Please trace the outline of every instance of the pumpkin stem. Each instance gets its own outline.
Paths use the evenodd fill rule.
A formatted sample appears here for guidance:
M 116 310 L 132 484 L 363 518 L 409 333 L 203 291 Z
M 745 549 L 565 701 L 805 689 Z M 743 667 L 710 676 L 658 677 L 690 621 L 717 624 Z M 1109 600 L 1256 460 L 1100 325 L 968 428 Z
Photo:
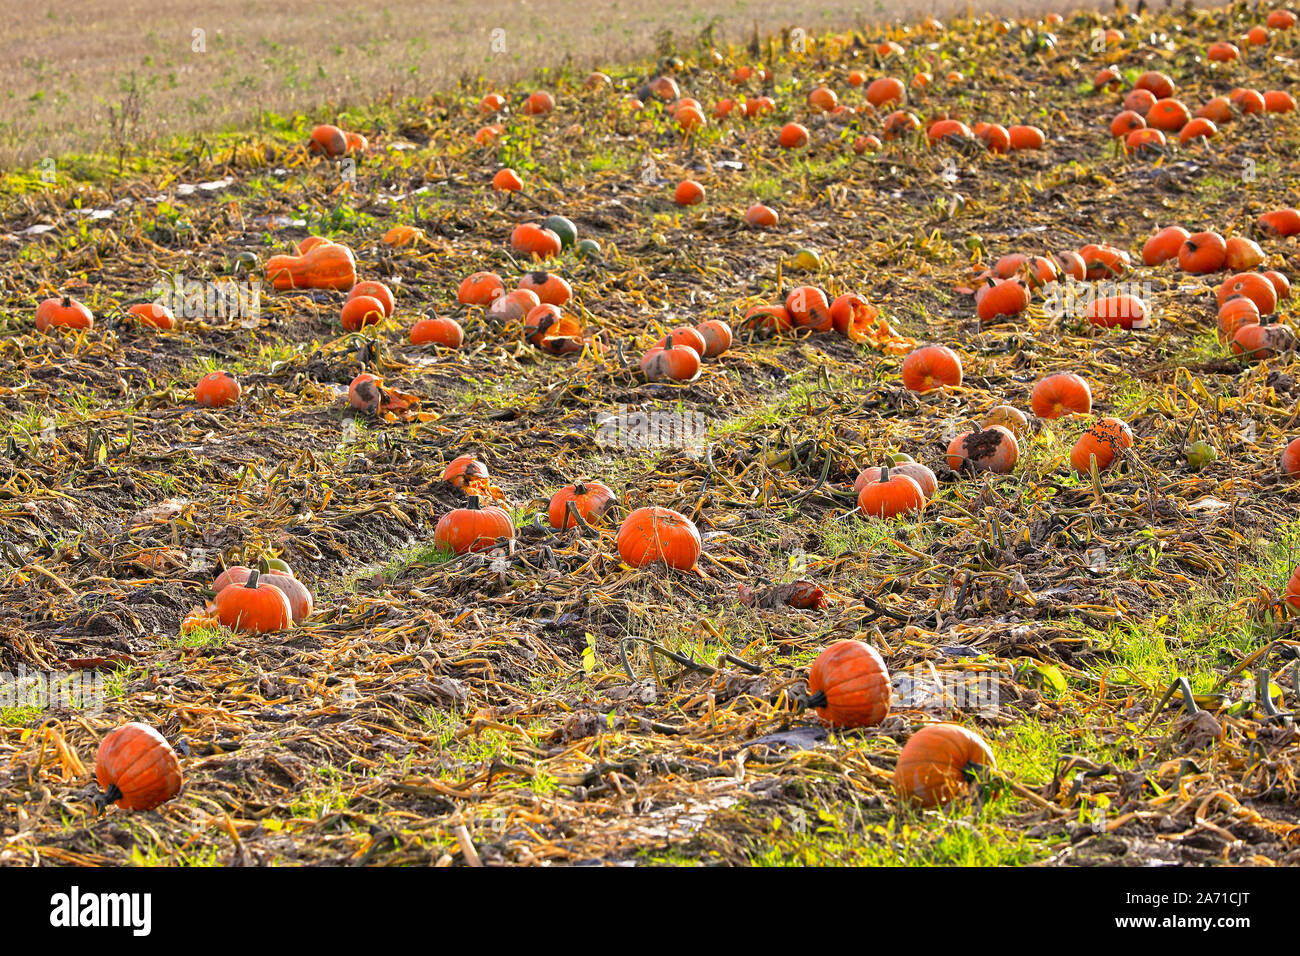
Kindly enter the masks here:
M 104 812 L 108 806 L 123 798 L 123 793 L 114 782 L 105 790 L 96 795 L 93 802 L 99 812 Z
M 574 483 L 574 492 L 576 496 L 584 496 L 588 493 L 585 484 L 580 480 Z
M 826 707 L 828 703 L 824 690 L 820 690 L 815 694 L 804 698 L 805 707 L 814 709 Z
M 480 500 L 478 495 L 469 495 L 467 498 L 467 502 L 466 507 L 471 510 L 480 510 Z
M 65 295 L 62 300 L 62 308 L 69 308 L 71 305 L 71 296 Z
M 256 568 L 252 570 L 251 569 L 249 577 L 246 582 L 245 587 L 251 589 L 256 589 L 258 586 L 258 581 L 262 572 L 257 568 Z
M 889 465 L 887 464 L 882 466 L 879 481 L 882 483 L 888 483 L 890 479 Z
M 271 570 L 268 559 L 264 556 L 261 556 L 258 561 L 257 570 L 261 575 L 269 574 Z

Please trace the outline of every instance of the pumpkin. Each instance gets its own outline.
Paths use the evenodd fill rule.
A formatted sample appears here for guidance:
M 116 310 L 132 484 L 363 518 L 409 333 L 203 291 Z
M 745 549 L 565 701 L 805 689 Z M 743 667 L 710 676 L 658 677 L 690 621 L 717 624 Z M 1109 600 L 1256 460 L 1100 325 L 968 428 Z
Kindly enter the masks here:
M 1131 260 L 1128 252 L 1105 243 L 1098 244 L 1090 243 L 1081 247 L 1078 252 L 1085 265 L 1085 278 L 1090 281 L 1101 279 L 1109 279 L 1121 277 L 1129 271 Z
M 92 313 L 85 305 L 68 296 L 47 298 L 39 304 L 35 313 L 35 325 L 38 331 L 45 331 L 51 328 L 92 329 L 95 322 Z
M 1164 133 L 1157 129 L 1148 128 L 1135 131 L 1127 136 L 1125 140 L 1125 152 L 1142 156 L 1160 153 L 1167 144 L 1167 140 Z
M 566 280 L 557 274 L 545 271 L 535 271 L 525 274 L 520 280 L 516 288 L 533 292 L 538 298 L 539 302 L 556 306 L 564 306 L 572 297 L 572 288 Z
M 776 106 L 774 101 L 769 96 L 760 96 L 752 98 L 746 98 L 744 105 L 744 115 L 748 118 L 752 118 L 775 111 Z
M 671 331 L 665 336 L 660 338 L 654 348 L 665 348 L 670 338 L 675 347 L 686 347 L 692 349 L 703 359 L 706 349 L 706 344 L 702 335 L 695 328 L 684 326 Z
M 339 127 L 328 124 L 320 124 L 313 129 L 307 144 L 309 153 L 331 157 L 338 157 L 343 155 L 347 152 L 348 144 L 346 135 Z
M 1001 256 L 994 265 L 993 271 L 1000 279 L 1011 279 L 1024 265 L 1028 259 L 1027 255 L 1020 253 L 1014 253 Z
M 679 570 L 690 570 L 694 568 L 702 550 L 701 538 L 695 525 L 688 517 L 670 509 L 659 507 L 645 507 L 632 511 L 620 526 L 617 536 L 617 546 L 621 559 L 630 566 L 640 568 L 662 561 L 669 567 Z
M 926 501 L 926 495 L 917 481 L 896 467 L 884 466 L 876 479 L 867 481 L 863 486 L 858 497 L 858 507 L 864 516 L 889 518 L 921 511 Z
M 775 210 L 763 204 L 754 204 L 749 207 L 745 214 L 745 222 L 756 228 L 774 228 L 778 225 L 779 217 Z
M 290 573 L 272 570 L 268 562 L 263 561 L 260 569 L 261 583 L 281 591 L 287 600 L 290 608 L 292 622 L 297 625 L 310 616 L 314 607 L 314 601 L 310 590 Z
M 542 222 L 543 228 L 548 229 L 560 238 L 562 249 L 567 249 L 575 245 L 578 240 L 577 228 L 573 221 L 561 215 L 550 215 Z
M 497 274 L 485 271 L 478 271 L 463 279 L 458 288 L 458 300 L 461 304 L 487 306 L 492 304 L 505 293 L 504 284 Z
M 661 75 L 651 80 L 644 89 L 647 94 L 655 96 L 665 101 L 672 101 L 680 98 L 680 86 L 672 77 Z
M 1261 46 L 1266 45 L 1269 41 L 1269 32 L 1267 28 L 1263 26 L 1257 25 L 1247 31 L 1243 39 L 1246 44 L 1252 46 Z
M 1293 96 L 1286 91 L 1272 90 L 1263 93 L 1263 102 L 1265 110 L 1272 113 L 1283 113 L 1295 111 L 1297 105 Z
M 695 349 L 683 346 L 676 346 L 670 338 L 660 347 L 652 348 L 643 355 L 640 364 L 641 369 L 649 382 L 655 382 L 669 380 L 684 382 L 691 382 L 698 378 L 701 372 L 701 356 Z
M 905 87 L 901 80 L 893 77 L 880 77 L 869 84 L 865 91 L 865 99 L 874 106 L 878 108 L 892 102 L 902 102 L 905 94 Z
M 1233 275 L 1223 281 L 1216 290 L 1217 303 L 1221 306 L 1230 299 L 1241 296 L 1252 300 L 1258 308 L 1260 314 L 1264 316 L 1273 314 L 1277 308 L 1277 295 L 1275 285 L 1267 278 L 1260 273 L 1247 272 Z
M 747 327 L 758 329 L 774 331 L 787 331 L 793 328 L 793 321 L 784 305 L 757 305 L 748 309 L 743 317 L 742 324 Z
M 382 238 L 384 244 L 394 247 L 400 247 L 412 244 L 422 240 L 425 236 L 424 232 L 417 227 L 409 225 L 397 225 L 386 231 Z
M 951 143 L 959 146 L 974 139 L 974 133 L 966 124 L 954 119 L 941 119 L 931 124 L 927 131 L 927 137 L 931 146 L 937 145 L 944 142 Z
M 1265 255 L 1259 244 L 1243 236 L 1233 236 L 1225 241 L 1225 265 L 1227 269 L 1235 273 L 1249 272 L 1265 261 Z
M 1135 89 L 1128 94 L 1123 101 L 1124 109 L 1133 111 L 1145 117 L 1158 98 L 1149 90 Z
M 434 316 L 417 321 L 410 330 L 409 336 L 411 344 L 416 345 L 434 344 L 456 350 L 463 344 L 464 336 L 462 327 L 450 318 Z
M 1182 227 L 1174 225 L 1161 229 L 1145 242 L 1142 249 L 1142 258 L 1145 265 L 1152 266 L 1159 265 L 1169 260 L 1177 258 L 1182 245 L 1189 237 L 1190 233 Z
M 1109 127 L 1111 137 L 1117 139 L 1125 139 L 1132 133 L 1147 127 L 1144 117 L 1135 110 L 1129 109 L 1122 111 L 1112 118 Z
M 733 340 L 733 333 L 729 324 L 722 320 L 714 319 L 704 321 L 696 326 L 696 331 L 704 342 L 706 346 L 702 357 L 715 358 L 727 351 L 731 347 Z
M 227 587 L 234 585 L 242 585 L 247 582 L 252 570 L 248 567 L 240 565 L 234 565 L 225 569 L 213 580 L 212 589 L 214 595 L 219 593 Z
M 227 371 L 214 371 L 202 377 L 195 387 L 195 398 L 199 404 L 208 407 L 222 407 L 233 403 L 241 397 L 241 387 L 236 378 Z
M 304 288 L 350 290 L 356 283 L 355 259 L 350 248 L 337 243 L 329 242 L 316 245 L 300 256 L 279 255 L 270 257 L 266 266 L 266 276 L 276 290 Z
M 1149 71 L 1140 75 L 1134 83 L 1134 88 L 1151 92 L 1158 99 L 1172 97 L 1175 91 L 1175 85 L 1171 77 L 1164 73 L 1157 71 Z
M 1165 132 L 1179 132 L 1187 125 L 1191 118 L 1190 112 L 1187 106 L 1179 100 L 1168 98 L 1159 100 L 1151 106 L 1146 115 L 1146 120 L 1149 127 Z
M 383 308 L 383 315 L 387 317 L 391 316 L 395 309 L 395 298 L 392 289 L 385 283 L 373 280 L 368 280 L 356 284 L 349 293 L 347 299 L 351 299 L 363 296 L 367 296 L 380 302 Z
M 1205 52 L 1209 60 L 1219 62 L 1228 62 L 1238 59 L 1240 55 L 1240 50 L 1235 44 L 1225 41 L 1219 41 L 1211 44 Z
M 1093 78 L 1094 92 L 1104 90 L 1117 90 L 1123 82 L 1122 77 L 1117 67 L 1112 66 L 1104 68 L 1096 73 Z
M 1060 280 L 1060 271 L 1057 265 L 1052 259 L 1042 256 L 1031 256 L 1025 264 L 1025 270 L 1030 286 L 1039 288 Z
M 1259 91 L 1248 89 L 1236 89 L 1229 94 L 1230 102 L 1243 114 L 1261 113 L 1265 111 L 1266 105 L 1263 95 Z
M 96 781 L 103 792 L 102 799 L 105 804 L 112 803 L 122 809 L 141 811 L 152 810 L 176 796 L 181 789 L 183 777 L 178 757 L 171 745 L 157 730 L 143 723 L 131 722 L 113 730 L 101 741 L 96 758 Z
M 1036 150 L 1044 148 L 1046 144 L 1046 133 L 1040 128 L 1032 125 L 1016 124 L 1007 128 L 1009 139 L 1010 148 L 1017 151 L 1022 150 Z
M 996 425 L 1001 425 L 1011 431 L 1018 439 L 1022 438 L 1028 433 L 1029 423 L 1027 416 L 1013 405 L 1001 404 L 993 407 L 985 414 L 981 421 L 981 427 L 986 428 Z
M 1085 279 L 1087 274 L 1087 266 L 1082 257 L 1076 252 L 1065 252 L 1057 256 L 1061 266 L 1061 271 L 1064 275 L 1081 281 Z
M 1271 358 L 1281 353 L 1295 349 L 1297 344 L 1294 334 L 1284 325 L 1259 323 L 1243 325 L 1235 333 L 1230 343 L 1230 350 L 1238 357 L 1247 360 L 1257 361 Z
M 564 312 L 557 306 L 547 303 L 543 303 L 529 311 L 525 319 L 523 334 L 525 340 L 535 347 L 557 356 L 583 350 L 582 327 L 578 319 Z
M 131 306 L 127 309 L 127 314 L 131 316 L 141 325 L 162 330 L 170 330 L 176 327 L 175 317 L 171 309 L 158 303 L 139 303 Z
M 493 92 L 485 95 L 481 98 L 478 104 L 478 109 L 480 113 L 489 114 L 497 112 L 503 109 L 506 104 L 506 100 L 501 94 Z
M 834 91 L 825 86 L 819 86 L 808 92 L 807 101 L 810 106 L 822 112 L 832 112 L 838 105 L 838 96 Z
M 516 192 L 523 190 L 523 183 L 521 178 L 515 170 L 508 168 L 503 168 L 494 175 L 492 182 L 493 189 L 498 192 Z
M 1290 298 L 1291 290 L 1290 280 L 1282 273 L 1274 270 L 1270 270 L 1262 273 L 1274 286 L 1277 297 L 1279 301 Z
M 852 149 L 855 154 L 861 155 L 868 152 L 873 152 L 879 149 L 882 145 L 881 140 L 874 135 L 869 134 L 865 136 L 859 136 L 855 138 L 852 144 Z
M 1231 342 L 1239 328 L 1245 325 L 1260 323 L 1261 317 L 1259 308 L 1254 301 L 1242 295 L 1228 300 L 1219 308 L 1217 324 L 1220 341 Z
M 340 316 L 342 326 L 346 330 L 354 332 L 358 331 L 367 325 L 378 323 L 385 315 L 384 305 L 381 301 L 371 296 L 363 295 L 349 298 L 344 304 Z
M 902 365 L 902 380 L 905 387 L 914 392 L 925 392 L 947 386 L 960 386 L 962 382 L 962 362 L 954 351 L 946 346 L 931 345 L 921 347 L 908 354 Z
M 1043 418 L 1057 418 L 1071 413 L 1086 414 L 1090 413 L 1092 405 L 1091 392 L 1088 383 L 1081 376 L 1071 373 L 1057 373 L 1041 379 L 1034 387 L 1031 397 L 1031 404 L 1034 414 Z
M 983 286 L 977 295 L 977 313 L 981 321 L 988 322 L 1000 317 L 1017 315 L 1028 307 L 1030 299 L 1029 292 L 1018 280 L 1006 279 L 991 286 Z
M 881 320 L 879 310 L 860 294 L 854 293 L 846 293 L 837 297 L 830 305 L 830 313 L 833 330 L 855 341 L 860 341 L 866 338 L 869 331 Z
M 540 259 L 560 256 L 562 249 L 561 240 L 556 233 L 535 223 L 524 223 L 515 227 L 511 234 L 510 244 L 513 251 Z
M 489 146 L 494 145 L 497 139 L 505 133 L 505 128 L 498 124 L 490 124 L 479 128 L 475 133 L 473 139 L 476 145 L 485 146 Z
M 326 238 L 312 235 L 304 238 L 297 244 L 296 249 L 299 256 L 305 255 L 306 253 L 319 246 L 329 245 L 333 242 Z
M 927 500 L 938 491 L 937 479 L 932 470 L 925 466 L 915 462 L 906 456 L 900 454 L 887 457 L 890 474 L 901 474 L 914 480 Z M 869 466 L 861 471 L 855 479 L 853 490 L 855 494 L 860 496 L 863 489 L 870 483 L 881 479 L 886 466 Z
M 883 122 L 881 138 L 886 141 L 903 138 L 921 128 L 921 121 L 913 112 L 899 110 L 889 114 Z
M 1269 29 L 1284 30 L 1294 27 L 1297 21 L 1296 14 L 1288 10 L 1274 10 L 1269 13 L 1265 23 Z
M 1118 327 L 1123 329 L 1144 328 L 1149 325 L 1147 318 L 1148 308 L 1146 302 L 1138 296 L 1129 294 L 1121 294 L 1094 299 L 1085 306 L 1084 316 L 1090 324 L 1109 328 Z
M 293 614 L 289 599 L 285 592 L 261 580 L 261 573 L 254 568 L 242 585 L 225 587 L 215 597 L 215 614 L 220 624 L 238 632 L 258 634 L 274 632 L 287 628 L 293 623 Z
M 349 386 L 349 403 L 353 408 L 366 413 L 373 414 L 377 412 L 385 399 L 385 395 L 382 389 L 382 380 L 370 373 L 362 373 L 355 377 Z
M 996 760 L 990 748 L 981 736 L 959 725 L 942 723 L 929 725 L 912 735 L 902 749 L 895 767 L 894 788 L 900 798 L 928 808 L 945 804 L 965 793 L 978 768 L 996 769 Z
M 489 315 L 508 321 L 523 322 L 530 311 L 541 305 L 540 300 L 535 292 L 527 289 L 517 289 L 495 298 L 487 310 Z
M 976 138 L 984 144 L 988 151 L 999 154 L 1004 154 L 1010 151 L 1011 147 L 1010 133 L 1005 127 L 999 124 L 983 122 L 976 124 L 973 130 Z
M 1133 441 L 1132 431 L 1125 422 L 1114 418 L 1104 418 L 1085 431 L 1077 441 L 1071 452 L 1070 461 L 1075 471 L 1082 475 L 1090 474 L 1092 458 L 1096 459 L 1098 471 L 1108 470 L 1114 462 L 1120 449 L 1131 448 Z
M 824 332 L 833 328 L 829 302 L 824 292 L 812 286 L 799 286 L 792 290 L 788 296 L 785 305 L 787 311 L 790 315 L 794 325 Z
M 1233 106 L 1227 97 L 1219 96 L 1209 100 L 1195 111 L 1194 117 L 1207 119 L 1219 125 L 1232 121 L 1235 117 Z
M 489 472 L 486 466 L 471 455 L 462 455 L 453 459 L 444 470 L 442 477 L 442 481 L 467 491 L 477 486 L 486 486 L 490 478 Z
M 1009 429 L 999 424 L 984 428 L 979 428 L 959 434 L 950 442 L 946 451 L 947 463 L 952 470 L 959 471 L 967 468 L 973 471 L 988 471 L 998 474 L 1009 474 L 1013 469 L 1019 456 L 1019 446 L 1015 434 Z
M 1189 121 L 1181 130 L 1179 134 L 1179 144 L 1186 145 L 1196 139 L 1210 139 L 1218 135 L 1217 125 L 1212 121 L 1205 118 L 1197 118 Z
M 695 105 L 686 105 L 674 111 L 674 118 L 680 128 L 687 132 L 692 132 L 707 125 L 707 120 L 701 108 Z
M 1226 260 L 1226 242 L 1222 236 L 1209 230 L 1192 234 L 1183 242 L 1178 255 L 1179 267 L 1183 271 L 1195 274 L 1205 274 L 1219 271 L 1223 267 Z
M 536 91 L 528 96 L 524 104 L 523 112 L 528 115 L 543 115 L 551 112 L 555 107 L 555 100 L 549 92 L 543 91 Z
M 847 639 L 835 642 L 823 650 L 814 661 L 810 669 L 808 683 L 809 696 L 807 704 L 815 709 L 820 718 L 833 726 L 848 728 L 876 726 L 888 715 L 891 702 L 891 689 L 889 673 L 879 653 L 872 647 L 860 641 Z
M 674 202 L 681 206 L 690 206 L 702 203 L 705 198 L 705 191 L 703 186 L 696 181 L 687 179 L 680 182 L 674 192 Z
M 551 497 L 548 507 L 548 517 L 551 527 L 563 530 L 574 526 L 578 523 L 570 512 L 570 505 L 585 522 L 594 522 L 616 504 L 616 495 L 605 485 L 596 481 L 580 481 L 562 487 Z
M 464 508 L 455 509 L 442 517 L 435 528 L 434 540 L 436 547 L 457 554 L 493 549 L 500 541 L 514 539 L 515 530 L 508 514 L 500 508 L 493 506 L 481 507 L 478 495 L 470 495 Z
M 1287 237 L 1300 233 L 1300 211 L 1293 208 L 1286 208 L 1276 210 L 1260 215 L 1256 221 L 1257 228 L 1260 233 L 1269 237 Z
M 734 110 L 736 106 L 735 100 L 728 98 L 721 98 L 715 104 L 713 111 L 713 117 L 716 119 L 723 119 L 730 115 Z
M 1300 438 L 1296 438 L 1287 444 L 1280 457 L 1280 462 L 1282 473 L 1292 478 L 1300 474 Z
M 612 83 L 611 78 L 605 73 L 598 71 L 592 71 L 583 82 L 583 90 L 594 90 L 609 87 Z

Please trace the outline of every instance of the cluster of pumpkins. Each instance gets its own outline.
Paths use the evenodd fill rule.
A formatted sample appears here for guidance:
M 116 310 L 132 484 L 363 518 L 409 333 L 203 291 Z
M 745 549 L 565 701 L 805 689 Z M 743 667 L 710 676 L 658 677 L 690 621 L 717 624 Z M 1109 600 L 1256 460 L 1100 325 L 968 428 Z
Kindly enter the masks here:
M 280 558 L 264 559 L 254 568 L 238 565 L 227 567 L 212 583 L 213 600 L 208 610 L 218 623 L 236 632 L 258 634 L 280 631 L 305 620 L 313 612 L 314 600 L 311 591 L 297 579 L 289 565 Z

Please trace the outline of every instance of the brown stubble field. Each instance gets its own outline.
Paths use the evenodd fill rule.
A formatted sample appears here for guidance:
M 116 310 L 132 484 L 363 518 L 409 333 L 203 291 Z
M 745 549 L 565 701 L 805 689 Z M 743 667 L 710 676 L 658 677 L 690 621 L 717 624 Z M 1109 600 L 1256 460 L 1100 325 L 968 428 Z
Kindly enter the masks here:
M 713 4 L 674 0 L 642 5 L 620 0 L 448 3 L 395 0 L 374 6 L 353 0 L 316 0 L 286 3 L 258 0 L 202 5 L 176 0 L 138 0 L 119 4 L 96 0 L 53 0 L 38 4 L 16 4 L 0 25 L 0 59 L 8 75 L 0 94 L 0 168 L 113 146 L 121 138 L 135 143 L 256 124 L 259 115 L 359 105 L 389 96 L 425 95 L 478 77 L 508 83 L 569 60 L 584 69 L 625 62 L 652 52 L 667 30 L 680 40 L 693 39 L 714 24 L 717 39 L 743 43 L 754 33 L 799 26 L 812 35 L 825 29 L 960 11 L 967 5 L 944 0 L 890 3 L 829 0 L 797 6 L 775 0 L 722 0 Z M 995 6 L 1006 16 L 1091 5 L 1007 0 Z

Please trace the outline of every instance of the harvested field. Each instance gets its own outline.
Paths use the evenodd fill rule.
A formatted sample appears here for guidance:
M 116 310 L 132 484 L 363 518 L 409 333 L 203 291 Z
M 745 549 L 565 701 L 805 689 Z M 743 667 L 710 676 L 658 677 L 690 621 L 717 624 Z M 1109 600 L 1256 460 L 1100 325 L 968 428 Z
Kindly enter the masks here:
M 0 700 L 0 863 L 12 865 L 1288 865 L 1300 861 L 1295 710 L 1300 678 L 1288 581 L 1298 561 L 1297 482 L 1278 467 L 1300 417 L 1291 298 L 1278 299 L 1265 353 L 1220 341 L 1215 292 L 1231 273 L 1143 263 L 1145 241 L 1169 224 L 1257 241 L 1263 259 L 1245 268 L 1293 273 L 1298 247 L 1259 217 L 1298 202 L 1296 113 L 1232 109 L 1213 137 L 1128 152 L 1107 131 L 1145 72 L 1166 72 L 1191 110 L 1234 89 L 1295 90 L 1297 30 L 1280 28 L 1229 63 L 1205 58 L 1209 43 L 1237 39 L 1270 12 L 1237 6 L 1009 22 L 986 16 L 814 36 L 801 51 L 772 35 L 752 49 L 681 42 L 647 60 L 603 64 L 611 83 L 588 87 L 585 68 L 552 73 L 553 112 L 525 114 L 533 83 L 501 87 L 503 109 L 480 112 L 481 87 L 346 111 L 338 123 L 369 138 L 365 148 L 334 159 L 308 152 L 306 118 L 192 144 L 59 164 L 53 182 L 10 173 L 0 203 L 0 673 L 74 676 L 82 701 Z M 128 720 L 153 725 L 178 751 L 185 787 L 144 813 L 103 805 L 93 768 L 101 739 Z M 868 726 L 830 727 L 811 708 L 810 665 L 840 639 L 872 646 L 890 671 L 889 713 Z M 259 634 L 221 625 L 209 604 L 218 573 L 282 559 L 314 595 L 314 611 L 297 625 Z M 351 249 L 358 276 L 395 290 L 394 314 L 350 332 L 340 326 L 345 290 L 275 287 L 267 263 L 311 235 Z M 902 747 L 938 722 L 959 724 L 987 740 L 997 767 L 963 764 L 951 803 L 925 810 L 894 787 Z M 521 317 L 458 301 L 463 279 L 481 270 L 538 285 L 562 275 L 580 329 L 561 340 L 533 337 Z M 994 153 L 975 133 L 885 135 L 895 104 L 869 105 L 853 74 L 900 77 L 916 118 L 1040 126 L 1043 146 Z M 622 519 L 649 505 L 676 510 L 699 528 L 700 556 L 685 569 L 633 565 L 617 542 Z M 883 519 L 859 514 L 855 477 L 899 453 L 932 469 L 938 485 L 921 510 Z M 681 381 L 648 381 L 640 359 L 666 332 L 716 318 L 732 325 L 734 344 Z M 468 504 L 466 490 L 505 509 L 515 532 L 486 550 L 455 555 L 434 541 L 440 520 Z M 750 313 L 757 306 L 804 308 L 815 291 L 861 295 L 881 316 L 852 334 Z M 618 499 L 606 515 L 560 530 L 546 519 L 550 496 L 575 478 L 604 482 Z M 1021 410 L 1016 458 L 1003 473 L 971 467 L 1006 444 L 950 445 L 1003 404 Z M 920 391 L 903 384 L 903 358 L 931 342 L 960 356 L 961 383 Z M 538 263 L 510 243 L 516 228 L 552 216 L 572 221 L 576 240 Z M 1107 281 L 1142 299 L 1149 319 L 1128 330 L 1089 321 L 1087 307 Z M 1057 372 L 1083 376 L 1092 400 L 1081 415 L 1035 410 L 1035 386 Z M 86 303 L 94 328 L 35 330 L 37 302 L 64 295 Z M 703 105 L 704 125 L 684 131 L 680 110 L 641 85 L 663 75 Z M 125 309 L 180 287 L 174 331 L 144 326 Z M 464 328 L 459 349 L 410 343 L 413 322 L 437 314 Z M 1103 418 L 1126 423 L 1133 442 L 1098 441 L 1096 459 L 1072 468 L 1072 449 Z M 980 321 L 992 269 L 1019 286 L 1026 306 Z M 216 370 L 238 378 L 240 398 L 221 408 L 196 403 L 195 383 Z M 1033 255 L 1064 271 L 1074 250 L 1099 243 L 1079 260 L 1092 278 L 1044 283 Z M 362 373 L 382 378 L 382 407 L 358 408 L 348 389 Z M 467 488 L 443 480 L 449 463 L 469 454 L 488 470 Z M 716 115 L 715 103 L 765 95 L 771 113 Z M 853 110 L 819 109 L 808 95 L 823 85 Z M 698 206 L 673 201 L 685 179 L 704 186 Z M 757 202 L 779 213 L 772 229 L 745 220 Z M 805 127 L 806 146 L 777 145 L 787 123 Z M 492 189 L 503 167 L 520 174 L 517 192 Z

